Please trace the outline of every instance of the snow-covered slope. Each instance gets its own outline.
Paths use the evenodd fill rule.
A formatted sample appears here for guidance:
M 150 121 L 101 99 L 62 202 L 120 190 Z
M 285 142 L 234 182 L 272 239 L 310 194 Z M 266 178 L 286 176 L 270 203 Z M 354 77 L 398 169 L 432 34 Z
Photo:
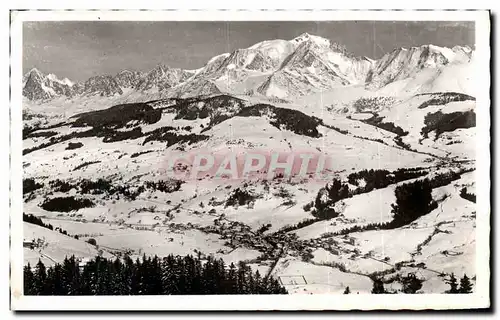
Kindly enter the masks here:
M 440 47 L 432 45 L 426 45 L 419 47 L 413 47 L 409 49 L 403 48 L 396 49 L 382 57 L 368 73 L 366 80 L 366 87 L 372 90 L 379 89 L 393 83 L 404 81 L 404 88 L 399 88 L 399 91 L 420 90 L 428 93 L 430 88 L 419 88 L 422 86 L 430 86 L 432 81 L 448 66 L 455 66 L 469 63 L 472 55 L 472 50 L 467 47 L 461 47 L 457 46 L 452 49 Z
M 32 248 L 24 247 L 24 258 L 25 262 L 35 266 L 39 259 L 47 266 L 62 262 L 64 258 L 74 256 L 78 259 L 91 259 L 97 256 L 99 252 L 96 246 L 87 243 L 83 240 L 78 240 L 70 236 L 62 234 L 60 232 L 51 230 L 34 224 L 23 222 L 23 235 L 25 243 L 33 241 L 37 244 Z M 112 259 L 113 255 L 106 251 L 103 251 L 101 256 Z
M 366 76 L 372 65 L 370 60 L 363 58 L 354 57 L 335 44 L 331 44 L 329 40 L 306 34 L 290 42 L 298 44 L 296 50 L 286 58 L 279 70 L 271 75 L 257 90 L 260 93 L 270 96 L 276 96 L 280 98 L 286 98 L 292 96 L 300 96 L 319 91 L 331 89 L 335 87 L 359 83 L 363 83 Z

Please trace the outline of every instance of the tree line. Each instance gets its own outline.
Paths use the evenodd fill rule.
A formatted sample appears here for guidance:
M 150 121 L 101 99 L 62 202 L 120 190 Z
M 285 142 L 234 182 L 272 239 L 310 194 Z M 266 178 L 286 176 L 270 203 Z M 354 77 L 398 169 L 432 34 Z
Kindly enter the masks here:
M 39 183 L 35 181 L 35 180 L 31 178 L 26 178 L 28 179 L 23 179 L 23 195 L 34 191 L 43 187 L 44 186 L 43 183 Z
M 474 203 L 476 203 L 476 195 L 471 193 L 468 193 L 466 187 L 463 187 L 460 192 L 460 196 L 465 199 L 470 201 Z
M 319 191 L 313 204 L 315 208 L 311 211 L 312 215 L 319 219 L 329 219 L 337 217 L 338 213 L 334 210 L 333 206 L 336 202 L 359 194 L 371 192 L 375 189 L 380 189 L 399 182 L 420 177 L 429 173 L 421 168 L 411 168 L 409 169 L 401 169 L 391 172 L 387 170 L 363 170 L 358 172 L 352 173 L 348 176 L 348 183 L 343 183 L 340 179 L 335 179 L 324 188 Z M 350 190 L 349 183 L 357 187 L 355 190 Z M 312 205 L 305 205 L 304 210 L 308 211 Z M 364 181 L 364 185 L 360 186 L 360 180 Z
M 227 267 L 223 260 L 210 257 L 204 260 L 190 255 L 184 257 L 170 255 L 162 259 L 156 256 L 133 260 L 127 256 L 123 259 L 107 259 L 98 256 L 81 266 L 74 256 L 65 259 L 62 263 L 47 268 L 40 260 L 33 269 L 29 264 L 24 267 L 24 295 L 165 295 L 228 294 L 287 294 L 286 289 L 275 279 L 271 277 L 262 277 L 258 271 L 254 272 L 244 262 L 239 262 L 237 266 L 232 263 Z
M 29 223 L 37 225 L 46 228 L 50 230 L 54 230 L 53 225 L 44 223 L 42 219 L 36 216 L 31 214 L 27 214 L 23 213 L 23 221 Z M 71 236 L 67 231 L 62 229 L 56 226 L 55 230 L 59 232 L 64 235 Z M 76 235 L 72 237 L 76 238 L 74 239 L 78 239 L 80 238 Z
M 452 171 L 436 175 L 432 179 L 427 178 L 422 180 L 418 180 L 410 183 L 405 183 L 395 188 L 396 203 L 391 205 L 391 211 L 394 219 L 388 222 L 376 223 L 371 223 L 364 225 L 355 225 L 333 233 L 324 233 L 323 237 L 344 235 L 355 232 L 374 230 L 385 230 L 398 228 L 411 223 L 420 217 L 429 213 L 433 210 L 437 208 L 437 202 L 432 199 L 432 189 L 447 185 L 453 181 L 459 179 L 462 173 L 467 172 L 467 170 L 463 170 L 461 173 Z
M 432 182 L 427 178 L 423 180 L 418 180 L 411 183 L 406 183 L 399 186 L 395 189 L 396 203 L 391 205 L 392 209 L 393 218 L 390 222 L 374 223 L 370 223 L 362 226 L 356 225 L 341 230 L 333 233 L 324 234 L 323 236 L 335 236 L 344 235 L 355 232 L 374 230 L 386 230 L 398 228 L 406 225 L 414 221 L 420 217 L 429 213 L 433 210 L 437 208 L 437 202 L 432 199 Z
M 444 293 L 449 294 L 469 294 L 473 292 L 473 286 L 471 282 L 469 277 L 465 274 L 460 280 L 460 285 L 453 272 L 445 282 L 450 286 L 450 289 L 445 291 Z M 422 287 L 424 280 L 417 277 L 412 272 L 404 276 L 398 276 L 398 279 L 402 285 L 401 293 L 414 294 L 418 292 Z M 380 279 L 375 278 L 373 281 L 372 294 L 389 294 L 398 293 L 398 291 L 394 291 L 388 290 L 384 287 L 384 282 Z

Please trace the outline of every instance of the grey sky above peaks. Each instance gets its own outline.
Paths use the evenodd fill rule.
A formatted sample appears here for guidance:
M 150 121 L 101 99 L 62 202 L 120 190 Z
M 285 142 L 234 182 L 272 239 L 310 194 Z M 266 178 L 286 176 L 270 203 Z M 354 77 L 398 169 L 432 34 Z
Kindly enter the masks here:
M 67 77 L 73 81 L 82 81 L 92 76 L 103 74 L 115 74 L 124 69 L 148 71 L 161 63 L 173 67 L 188 69 L 198 69 L 214 56 L 240 48 L 246 48 L 258 42 L 275 39 L 290 40 L 304 33 L 320 36 L 341 44 L 349 51 L 358 56 L 365 56 L 376 59 L 398 47 L 407 47 L 431 44 L 447 47 L 458 45 L 474 46 L 474 22 L 419 22 L 387 21 L 283 22 L 256 21 L 252 22 L 163 22 L 159 21 L 143 22 L 124 21 L 116 22 L 97 21 L 91 22 L 25 22 L 23 28 L 23 71 L 28 72 L 33 66 L 45 73 L 55 73 L 60 79 Z

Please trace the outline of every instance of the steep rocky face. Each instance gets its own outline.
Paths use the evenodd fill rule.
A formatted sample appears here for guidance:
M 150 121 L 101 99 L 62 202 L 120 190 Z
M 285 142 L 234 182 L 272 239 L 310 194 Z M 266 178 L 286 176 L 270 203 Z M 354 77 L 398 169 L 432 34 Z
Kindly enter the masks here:
M 316 91 L 329 89 L 340 86 L 362 83 L 373 64 L 369 59 L 355 57 L 344 49 L 335 44 L 331 44 L 327 39 L 308 35 L 303 35 L 291 41 L 297 45 L 296 50 L 284 60 L 279 70 L 270 76 L 257 90 L 260 93 L 269 96 L 276 96 L 280 98 L 284 98 L 288 96 L 299 96 L 309 94 Z
M 52 88 L 57 96 L 63 96 L 72 97 L 74 93 L 72 88 L 73 84 L 70 80 L 66 78 L 63 80 L 59 80 L 55 75 L 51 74 L 50 75 L 46 77 L 45 83 L 47 87 Z
M 266 96 L 272 97 L 283 98 L 287 98 L 293 95 L 297 96 L 304 95 L 311 93 L 315 86 L 307 76 L 295 73 L 291 73 L 286 70 L 282 70 L 277 72 L 272 75 L 261 85 L 257 88 L 257 92 Z
M 73 96 L 73 84 L 70 80 L 66 78 L 63 80 L 58 79 L 56 75 L 53 74 L 45 75 L 35 68 L 23 76 L 23 96 L 24 96 L 31 100 L 44 100 L 53 98 L 59 96 L 65 96 L 69 97 Z
M 347 84 L 361 83 L 372 66 L 372 62 L 368 59 L 355 57 L 344 48 L 336 44 L 332 44 L 325 42 L 310 39 L 302 41 L 293 54 L 288 57 L 281 67 L 281 69 L 286 69 L 293 70 L 304 69 L 308 72 L 313 73 L 318 70 L 329 70 L 331 74 L 339 78 L 336 82 Z
M 115 78 L 109 75 L 104 75 L 102 76 L 98 76 L 92 77 L 85 82 L 83 88 L 83 94 L 89 95 L 112 96 L 116 94 L 122 95 L 123 92 L 119 85 L 116 81 Z
M 76 82 L 72 87 L 73 92 L 73 96 L 77 96 L 83 94 L 85 86 L 85 82 Z
M 171 68 L 165 65 L 159 65 L 149 72 L 142 78 L 138 81 L 135 87 L 136 90 L 141 91 L 154 90 L 161 91 L 169 89 L 183 82 L 188 79 L 191 75 L 190 73 L 180 69 L 175 68 Z
M 455 50 L 429 45 L 419 47 L 413 47 L 409 49 L 399 48 L 383 56 L 376 64 L 373 69 L 369 71 L 366 80 L 366 84 L 369 89 L 375 89 L 380 88 L 392 82 L 405 79 L 415 74 L 421 70 L 426 68 L 437 69 L 449 64 L 455 60 L 456 56 Z M 462 49 L 456 48 L 456 52 Z
M 46 79 L 44 75 L 40 71 L 36 69 L 32 69 L 29 73 L 24 76 L 25 80 L 23 91 L 23 96 L 24 96 L 31 100 L 43 100 L 51 98 L 55 96 L 55 93 L 53 89 L 48 87 L 45 85 Z
M 257 50 L 253 49 L 242 49 L 236 51 L 224 62 L 223 67 L 225 66 L 229 70 L 233 69 L 242 68 L 263 72 L 270 71 L 277 68 L 279 60 L 273 60 L 270 56 L 266 56 L 261 52 Z
M 134 71 L 124 70 L 120 72 L 115 76 L 115 80 L 121 88 L 131 88 L 135 87 L 140 80 L 143 75 L 142 73 Z
M 249 75 L 257 73 L 267 73 L 275 71 L 278 67 L 281 59 L 274 59 L 258 50 L 249 48 L 250 49 L 237 49 L 221 61 L 216 60 L 202 75 L 204 77 L 213 80 L 222 80 L 222 79 L 230 81 L 244 81 Z
M 272 68 L 273 67 L 272 62 L 272 60 L 268 57 L 264 56 L 262 53 L 258 52 L 255 56 L 251 63 L 247 65 L 247 69 L 252 70 L 264 72 Z
M 199 77 L 203 77 L 208 80 L 214 81 L 218 81 L 236 82 L 241 83 L 246 81 L 250 77 L 262 74 L 269 74 L 278 70 L 280 66 L 287 56 L 291 54 L 295 48 L 295 45 L 285 40 L 268 40 L 256 44 L 248 48 L 238 49 L 230 53 L 223 54 L 212 58 L 198 75 L 196 81 L 199 81 Z

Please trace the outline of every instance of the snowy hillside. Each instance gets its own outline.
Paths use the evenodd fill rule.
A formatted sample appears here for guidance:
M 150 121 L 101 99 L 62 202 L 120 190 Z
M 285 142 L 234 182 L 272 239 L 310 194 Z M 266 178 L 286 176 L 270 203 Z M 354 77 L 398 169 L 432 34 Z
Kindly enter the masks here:
M 33 241 L 37 244 L 32 248 L 24 247 L 24 261 L 34 267 L 40 258 L 45 265 L 49 266 L 62 261 L 66 257 L 74 256 L 80 260 L 91 259 L 99 254 L 98 248 L 82 240 L 77 240 L 70 236 L 29 223 L 23 223 L 24 230 L 23 233 L 25 243 Z M 103 251 L 102 256 L 108 258 L 113 257 L 113 255 L 106 251 Z

